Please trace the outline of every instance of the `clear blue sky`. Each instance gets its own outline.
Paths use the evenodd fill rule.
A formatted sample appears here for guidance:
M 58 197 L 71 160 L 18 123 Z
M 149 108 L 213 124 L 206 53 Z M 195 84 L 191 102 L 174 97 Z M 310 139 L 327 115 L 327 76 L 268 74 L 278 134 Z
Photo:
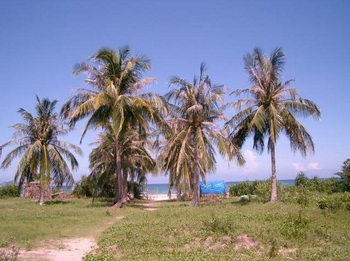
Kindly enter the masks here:
M 68 0 L 46 1 L 40 0 L 30 1 L 2 0 L 0 10 L 0 84 L 1 88 L 0 105 L 0 145 L 11 139 L 12 131 L 9 126 L 22 120 L 17 112 L 20 107 L 32 112 L 35 102 L 35 95 L 59 100 L 59 107 L 71 94 L 71 88 L 86 87 L 82 78 L 73 78 L 72 68 L 75 63 L 86 59 L 101 47 L 118 48 L 126 44 L 130 45 L 134 53 L 146 54 L 152 60 L 152 70 L 146 75 L 155 77 L 158 81 L 147 89 L 162 94 L 168 91 L 167 82 L 170 76 L 177 75 L 190 80 L 198 73 L 200 62 L 205 61 L 213 82 L 227 85 L 229 91 L 250 86 L 243 68 L 242 56 L 257 46 L 263 48 L 266 53 L 279 46 L 283 48 L 287 59 L 284 80 L 296 77 L 294 85 L 303 97 L 313 100 L 320 106 L 323 114 L 322 120 L 317 122 L 307 119 L 302 121 L 314 138 L 316 153 L 304 159 L 298 154 L 291 153 L 287 139 L 281 138 L 277 146 L 277 163 L 278 179 L 294 178 L 299 170 L 305 170 L 309 176 L 329 177 L 338 170 L 345 159 L 350 158 L 350 123 L 349 119 L 350 103 L 350 1 L 299 0 L 293 1 L 208 0 L 196 1 L 186 0 L 170 1 L 158 0 L 110 1 Z M 242 180 L 249 179 L 267 179 L 270 175 L 270 160 L 266 152 L 259 156 L 252 149 L 252 141 L 248 140 L 242 151 L 247 159 L 247 165 L 242 168 L 236 167 L 233 161 L 229 167 L 219 156 L 216 174 L 212 174 L 208 179 Z M 91 148 L 88 144 L 94 140 L 96 133 L 90 133 L 83 142 L 84 157 L 79 157 L 80 169 L 74 174 L 77 179 L 88 172 L 88 156 Z M 83 123 L 79 123 L 75 131 L 64 138 L 78 145 Z M 8 170 L 0 170 L 0 181 L 12 180 L 15 163 Z M 149 183 L 166 182 L 167 178 L 150 178 Z M 227 95 L 227 101 L 234 99 Z M 9 149 L 3 152 L 3 158 Z

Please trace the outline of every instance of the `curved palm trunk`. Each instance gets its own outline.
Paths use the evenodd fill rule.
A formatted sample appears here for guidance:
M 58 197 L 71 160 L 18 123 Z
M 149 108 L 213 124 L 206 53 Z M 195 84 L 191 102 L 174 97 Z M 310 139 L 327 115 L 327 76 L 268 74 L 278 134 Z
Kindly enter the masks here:
M 199 188 L 199 169 L 198 165 L 199 159 L 197 149 L 196 147 L 194 153 L 195 165 L 194 169 L 193 186 L 193 190 L 192 188 L 193 195 L 192 199 L 191 206 L 198 206 L 199 204 L 200 197 Z
M 117 187 L 116 198 L 116 203 L 112 206 L 116 208 L 121 208 L 123 204 L 123 196 L 124 186 L 123 177 L 121 169 L 121 158 L 120 147 L 118 139 L 118 137 L 116 137 L 115 146 L 115 152 L 116 172 Z
M 274 142 L 271 142 L 271 159 L 272 177 L 272 182 L 271 193 L 270 202 L 276 202 L 277 200 L 277 186 L 276 169 L 276 161 L 275 150 L 275 146 Z

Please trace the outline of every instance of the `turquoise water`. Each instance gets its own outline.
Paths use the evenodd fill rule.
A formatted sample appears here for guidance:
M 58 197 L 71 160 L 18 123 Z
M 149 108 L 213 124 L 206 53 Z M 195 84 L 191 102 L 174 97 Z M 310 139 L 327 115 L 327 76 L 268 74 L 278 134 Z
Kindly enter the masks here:
M 168 192 L 168 184 L 147 184 L 144 189 L 145 192 L 149 194 L 167 194 Z M 278 181 L 286 185 L 294 185 L 294 179 L 289 179 L 287 180 L 280 180 Z M 226 182 L 226 184 L 227 190 L 228 190 L 230 186 L 240 183 L 242 181 L 235 182 L 231 181 L 233 182 Z M 172 194 L 176 194 L 176 190 L 172 190 Z

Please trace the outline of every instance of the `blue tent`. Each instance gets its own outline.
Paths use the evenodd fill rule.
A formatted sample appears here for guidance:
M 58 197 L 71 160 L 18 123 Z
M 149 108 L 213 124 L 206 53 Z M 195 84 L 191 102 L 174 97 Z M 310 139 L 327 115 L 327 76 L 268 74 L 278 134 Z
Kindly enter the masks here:
M 209 181 L 205 182 L 201 181 L 200 184 L 200 193 L 201 195 L 216 194 L 226 194 L 226 186 L 225 181 Z

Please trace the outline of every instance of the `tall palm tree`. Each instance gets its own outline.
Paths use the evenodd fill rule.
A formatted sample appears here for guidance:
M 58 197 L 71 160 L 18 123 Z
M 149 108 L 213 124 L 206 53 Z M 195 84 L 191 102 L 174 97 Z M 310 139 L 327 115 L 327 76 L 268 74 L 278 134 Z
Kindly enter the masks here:
M 74 181 L 70 170 L 65 160 L 65 157 L 69 162 L 73 170 L 78 167 L 78 163 L 75 157 L 69 150 L 73 150 L 75 153 L 82 154 L 80 148 L 70 143 L 58 140 L 58 137 L 67 133 L 67 129 L 65 129 L 58 114 L 54 111 L 57 100 L 52 101 L 45 99 L 40 100 L 38 96 L 34 115 L 21 108 L 19 112 L 25 123 L 18 123 L 12 126 L 15 130 L 13 140 L 6 143 L 1 146 L 2 147 L 13 145 L 19 145 L 9 153 L 3 161 L 1 167 L 6 169 L 10 165 L 15 158 L 21 156 L 16 170 L 14 179 L 22 181 L 30 174 L 40 180 L 40 193 L 39 204 L 43 205 L 45 202 L 44 192 L 48 187 L 51 180 L 55 181 L 59 185 L 66 184 L 70 185 Z
M 137 125 L 142 133 L 146 133 L 149 127 L 149 121 L 158 124 L 162 121 L 158 108 L 162 105 L 161 100 L 158 96 L 151 94 L 139 94 L 139 91 L 145 86 L 153 82 L 153 79 L 147 78 L 142 79 L 142 73 L 150 69 L 150 60 L 143 56 L 130 56 L 130 50 L 128 46 L 117 51 L 104 48 L 99 50 L 95 55 L 90 58 L 89 63 L 81 63 L 76 65 L 74 72 L 75 76 L 83 73 L 87 74 L 86 81 L 94 90 L 78 89 L 76 94 L 67 100 L 63 106 L 61 112 L 69 121 L 72 126 L 78 121 L 84 118 L 88 118 L 87 122 L 83 130 L 82 139 L 89 128 L 94 128 L 103 127 L 110 124 L 115 138 L 115 159 L 116 175 L 118 187 L 117 191 L 115 207 L 121 207 L 124 200 L 123 195 L 124 187 L 122 171 L 121 144 L 121 140 L 131 127 Z
M 267 138 L 267 145 L 268 151 L 271 155 L 272 179 L 272 189 L 270 201 L 273 202 L 277 200 L 276 156 L 275 153 L 276 143 L 281 133 L 284 133 L 290 141 L 291 150 L 299 150 L 304 157 L 307 152 L 314 152 L 314 144 L 311 136 L 300 122 L 296 118 L 296 116 L 311 117 L 315 119 L 319 119 L 321 115 L 320 111 L 316 104 L 309 100 L 301 98 L 296 89 L 288 87 L 294 80 L 289 80 L 285 82 L 281 82 L 281 75 L 283 71 L 285 63 L 285 56 L 281 48 L 275 49 L 270 56 L 264 56 L 262 50 L 255 48 L 252 54 L 248 54 L 244 56 L 245 68 L 252 86 L 247 89 L 238 89 L 232 93 L 238 96 L 244 94 L 248 95 L 250 98 L 239 99 L 233 103 L 233 108 L 239 111 L 226 124 L 227 128 L 231 128 L 230 139 L 241 148 L 247 137 L 253 135 L 254 141 L 253 146 L 259 153 L 263 152 L 265 145 L 265 138 Z
M 217 124 L 221 120 L 225 119 L 222 109 L 223 101 L 224 86 L 220 85 L 212 85 L 209 76 L 205 74 L 205 66 L 203 62 L 200 67 L 200 73 L 199 78 L 195 77 L 192 83 L 173 75 L 169 85 L 179 87 L 171 91 L 164 97 L 168 104 L 169 112 L 171 117 L 169 121 L 173 133 L 167 137 L 167 142 L 162 151 L 164 165 L 164 169 L 170 173 L 170 185 L 176 183 L 178 188 L 190 188 L 193 196 L 191 205 L 196 206 L 199 204 L 199 183 L 200 177 L 205 180 L 206 174 L 215 169 L 215 151 L 214 146 L 216 146 L 220 154 L 226 156 L 230 161 L 234 156 L 240 164 L 244 161 L 237 147 L 227 140 L 225 135 Z

